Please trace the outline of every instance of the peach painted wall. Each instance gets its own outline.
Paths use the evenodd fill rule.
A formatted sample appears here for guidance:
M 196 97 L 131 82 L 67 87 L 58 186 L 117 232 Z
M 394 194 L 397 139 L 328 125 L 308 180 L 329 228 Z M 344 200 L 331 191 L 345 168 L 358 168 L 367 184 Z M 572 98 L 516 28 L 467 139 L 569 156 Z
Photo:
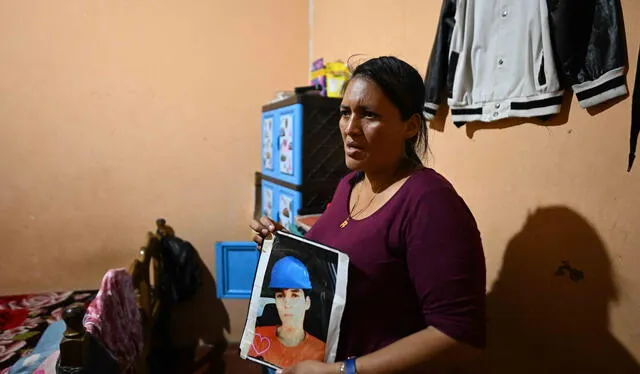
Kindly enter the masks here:
M 480 225 L 487 256 L 492 345 L 497 348 L 489 352 L 494 373 L 509 372 L 505 360 L 526 361 L 530 371 L 521 367 L 517 372 L 551 372 L 539 369 L 535 361 L 545 361 L 569 372 L 596 372 L 594 360 L 619 361 L 619 371 L 610 366 L 606 372 L 629 372 L 621 369 L 631 367 L 640 373 L 640 279 L 640 165 L 638 161 L 631 173 L 626 173 L 631 104 L 630 97 L 595 115 L 585 111 L 572 99 L 567 121 L 554 121 L 551 127 L 524 121 L 507 121 L 492 125 L 470 124 L 463 128 L 454 127 L 449 117 L 431 124 L 429 164 L 447 176 L 470 205 Z M 395 55 L 406 60 L 424 74 L 436 30 L 441 1 L 343 0 L 316 0 L 312 8 L 312 56 L 345 60 L 354 53 L 368 56 Z M 640 37 L 640 1 L 622 0 L 630 59 L 629 85 L 632 90 Z M 576 282 L 553 274 L 563 259 L 584 272 L 584 280 Z M 583 364 L 569 364 L 566 360 L 576 358 Z M 551 353 L 549 348 L 558 348 L 560 353 Z M 581 365 L 590 370 L 581 371 Z
M 0 294 L 97 287 L 106 269 L 128 265 L 144 242 L 146 230 L 153 230 L 156 217 L 165 217 L 181 237 L 192 242 L 214 275 L 213 245 L 218 240 L 250 240 L 248 225 L 253 213 L 254 171 L 260 166 L 260 107 L 271 99 L 276 91 L 307 83 L 308 38 L 307 2 L 295 0 L 263 1 L 68 1 L 60 2 L 7 0 L 0 3 L 0 236 L 2 240 L 0 267 Z M 231 319 L 232 340 L 240 335 L 247 302 L 230 300 L 225 304 Z

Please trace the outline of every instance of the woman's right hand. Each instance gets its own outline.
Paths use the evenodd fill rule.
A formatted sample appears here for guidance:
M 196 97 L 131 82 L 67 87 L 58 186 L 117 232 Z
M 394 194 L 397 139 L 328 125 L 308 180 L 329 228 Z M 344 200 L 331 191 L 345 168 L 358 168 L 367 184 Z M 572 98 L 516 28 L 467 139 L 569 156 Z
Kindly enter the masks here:
M 256 233 L 253 239 L 257 244 L 258 250 L 261 250 L 264 239 L 273 233 L 279 230 L 282 231 L 287 231 L 285 227 L 279 223 L 275 222 L 270 218 L 266 216 L 262 216 L 259 220 L 253 220 L 249 227 Z

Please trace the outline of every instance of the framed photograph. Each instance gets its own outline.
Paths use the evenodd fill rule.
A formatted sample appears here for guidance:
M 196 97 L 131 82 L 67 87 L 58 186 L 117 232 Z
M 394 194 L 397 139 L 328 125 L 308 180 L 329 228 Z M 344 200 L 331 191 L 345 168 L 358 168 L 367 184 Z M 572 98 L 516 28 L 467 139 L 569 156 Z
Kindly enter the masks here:
M 259 259 L 259 254 L 256 249 L 256 242 L 232 242 L 226 241 L 216 243 L 216 263 L 217 297 L 221 299 L 250 299 L 251 295 L 255 272 Z
M 340 324 L 346 300 L 346 291 L 349 259 L 347 255 L 337 250 L 289 233 L 279 231 L 270 239 L 265 241 L 262 248 L 251 295 L 249 309 L 240 347 L 240 354 L 242 358 L 254 361 L 273 369 L 283 369 L 305 360 L 317 360 L 327 362 L 334 362 L 338 344 Z

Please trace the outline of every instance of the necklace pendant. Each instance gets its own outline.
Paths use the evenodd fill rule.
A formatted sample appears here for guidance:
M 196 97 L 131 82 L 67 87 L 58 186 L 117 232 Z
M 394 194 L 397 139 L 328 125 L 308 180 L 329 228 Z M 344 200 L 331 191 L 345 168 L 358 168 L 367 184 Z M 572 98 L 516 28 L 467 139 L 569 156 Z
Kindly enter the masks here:
M 349 219 L 348 218 L 346 219 L 340 224 L 340 228 L 343 228 L 347 226 L 348 224 Z

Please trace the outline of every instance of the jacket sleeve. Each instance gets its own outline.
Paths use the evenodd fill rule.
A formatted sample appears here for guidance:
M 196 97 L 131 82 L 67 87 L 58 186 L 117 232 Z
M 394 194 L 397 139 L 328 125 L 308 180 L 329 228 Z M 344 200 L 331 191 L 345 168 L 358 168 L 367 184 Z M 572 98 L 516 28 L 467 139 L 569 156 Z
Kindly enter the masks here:
M 640 50 L 639 48 L 638 53 L 636 72 L 633 95 L 632 96 L 632 112 L 631 123 L 630 138 L 629 142 L 630 146 L 628 160 L 628 166 L 627 171 L 630 172 L 634 162 L 638 139 L 640 132 Z
M 445 91 L 447 87 L 446 81 L 447 77 L 449 54 L 452 35 L 455 24 L 456 0 L 443 0 L 436 36 L 428 63 L 427 70 L 425 77 L 425 94 L 424 115 L 427 120 L 432 120 L 437 112 L 441 103 L 446 99 Z
M 559 58 L 560 70 L 566 84 L 571 86 L 582 108 L 588 108 L 627 94 L 625 79 L 626 44 L 622 21 L 620 0 L 594 0 L 586 2 L 582 0 L 550 0 L 550 4 L 552 30 L 555 50 Z

